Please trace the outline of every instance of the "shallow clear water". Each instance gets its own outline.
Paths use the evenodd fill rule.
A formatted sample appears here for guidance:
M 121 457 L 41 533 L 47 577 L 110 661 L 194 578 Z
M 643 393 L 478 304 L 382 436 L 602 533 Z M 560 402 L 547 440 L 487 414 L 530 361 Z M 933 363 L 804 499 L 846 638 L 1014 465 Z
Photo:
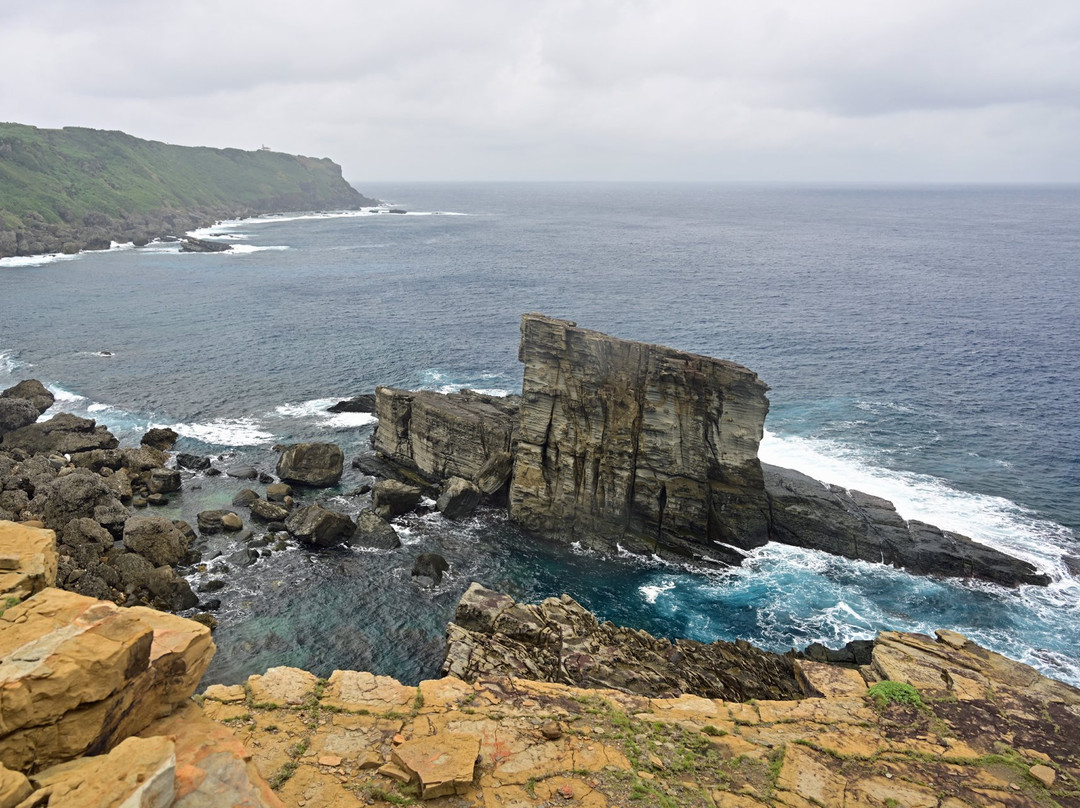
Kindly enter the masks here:
M 495 512 L 456 526 L 435 515 L 404 520 L 405 548 L 387 553 L 285 551 L 227 578 L 212 679 L 231 682 L 273 664 L 368 668 L 412 681 L 435 673 L 452 605 L 471 579 L 528 599 L 568 592 L 608 619 L 672 636 L 748 639 L 777 651 L 819 640 L 835 645 L 886 628 L 924 630 L 949 626 L 1071 682 L 1080 683 L 1080 584 L 1066 574 L 1062 553 L 1080 554 L 1080 377 L 1075 309 L 1080 268 L 1080 188 L 790 188 L 712 185 L 445 184 L 362 188 L 417 213 L 246 221 L 227 228 L 241 254 L 182 255 L 167 247 L 109 252 L 48 263 L 0 262 L 0 386 L 31 375 L 53 386 L 64 409 L 92 416 L 132 441 L 150 424 L 172 424 L 184 436 L 178 449 L 220 454 L 272 470 L 274 442 L 325 439 L 341 442 L 350 458 L 363 448 L 372 428 L 366 416 L 325 414 L 326 403 L 383 385 L 515 391 L 522 373 L 516 359 L 520 313 L 536 310 L 616 335 L 732 359 L 752 367 L 773 388 L 762 459 L 891 498 L 904 515 L 936 523 L 1030 559 L 1055 578 L 1052 587 L 1015 590 L 914 578 L 899 571 L 790 548 L 766 546 L 739 570 L 701 575 L 639 560 L 586 557 L 521 536 Z M 227 503 L 240 483 L 219 479 L 195 479 L 168 510 L 190 520 L 198 510 Z M 451 575 L 436 591 L 419 590 L 408 579 L 414 555 L 438 550 L 452 562 Z M 337 506 L 357 510 L 366 499 L 347 495 L 361 479 L 351 471 L 335 492 Z

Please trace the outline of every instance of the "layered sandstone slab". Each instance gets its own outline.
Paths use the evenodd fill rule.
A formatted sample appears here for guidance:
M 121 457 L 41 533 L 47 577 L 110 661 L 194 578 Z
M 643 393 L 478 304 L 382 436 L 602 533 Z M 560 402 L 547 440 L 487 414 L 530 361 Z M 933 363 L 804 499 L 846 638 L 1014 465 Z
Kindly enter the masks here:
M 376 391 L 376 406 L 379 422 L 375 435 L 375 448 L 378 453 L 401 467 L 417 471 L 430 482 L 439 482 L 456 476 L 476 482 L 487 466 L 511 451 L 517 422 L 518 396 L 496 397 L 465 390 L 456 393 L 442 394 L 432 391 L 410 391 L 380 386 Z
M 610 548 L 617 542 L 640 553 L 675 547 L 689 554 L 735 560 L 741 555 L 731 548 L 753 548 L 768 541 L 768 510 L 757 453 L 768 408 L 767 387 L 752 371 L 735 363 L 649 344 L 618 339 L 578 327 L 572 322 L 530 314 L 523 316 L 519 359 L 525 364 L 519 438 L 510 493 L 510 516 L 521 525 L 545 535 Z
M 0 761 L 9 768 L 23 771 L 106 750 L 190 698 L 215 649 L 208 628 L 196 622 L 146 608 L 123 609 L 112 604 L 50 587 L 0 614 Z
M 58 562 L 55 532 L 10 521 L 0 520 L 0 598 L 6 599 L 12 597 L 22 600 L 47 587 L 55 585 Z

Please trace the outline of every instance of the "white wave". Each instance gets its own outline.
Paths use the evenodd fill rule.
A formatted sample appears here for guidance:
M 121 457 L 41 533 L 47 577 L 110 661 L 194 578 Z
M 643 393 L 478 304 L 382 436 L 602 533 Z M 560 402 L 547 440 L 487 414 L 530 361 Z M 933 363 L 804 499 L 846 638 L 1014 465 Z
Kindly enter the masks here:
M 669 580 L 657 585 L 644 585 L 639 587 L 639 591 L 642 595 L 648 604 L 655 604 L 659 595 L 675 588 L 675 583 Z
M 354 412 L 333 413 L 326 410 L 340 399 L 321 398 L 298 403 L 292 403 L 281 405 L 275 408 L 274 414 L 281 417 L 292 418 L 315 418 L 325 425 L 335 428 L 358 428 L 374 423 L 379 419 L 372 413 Z
M 57 254 L 47 254 L 28 256 L 17 256 L 4 258 L 0 258 L 0 268 L 13 268 L 39 266 L 62 261 L 72 260 L 78 257 L 78 254 Z
M 286 245 L 270 246 L 261 246 L 241 244 L 234 244 L 223 254 L 231 254 L 235 255 L 242 254 L 247 254 L 264 251 L 281 251 L 291 249 Z
M 500 388 L 478 388 L 467 385 L 447 384 L 436 388 L 437 392 L 445 394 L 454 393 L 464 389 L 468 389 L 480 394 L 495 397 L 506 397 L 511 395 L 510 391 Z
M 11 350 L 0 351 L 0 373 L 13 375 L 18 371 L 25 370 L 34 366 L 30 363 L 19 360 L 15 351 Z
M 136 248 L 133 242 L 120 243 L 115 241 L 110 241 L 110 251 L 128 251 Z
M 902 517 L 932 523 L 945 530 L 961 533 L 987 545 L 1028 561 L 1058 580 L 1066 573 L 1060 557 L 1075 547 L 1075 536 L 1069 528 L 1041 518 L 1029 510 L 1005 498 L 958 490 L 942 479 L 928 475 L 877 467 L 865 461 L 856 450 L 834 441 L 790 436 L 781 437 L 766 430 L 758 453 L 763 462 L 797 470 L 823 482 L 861 491 L 891 500 Z
M 255 420 L 248 418 L 236 418 L 197 423 L 178 423 L 170 426 L 182 436 L 192 438 L 210 444 L 224 446 L 252 446 L 272 443 L 276 437 L 271 433 L 266 431 Z

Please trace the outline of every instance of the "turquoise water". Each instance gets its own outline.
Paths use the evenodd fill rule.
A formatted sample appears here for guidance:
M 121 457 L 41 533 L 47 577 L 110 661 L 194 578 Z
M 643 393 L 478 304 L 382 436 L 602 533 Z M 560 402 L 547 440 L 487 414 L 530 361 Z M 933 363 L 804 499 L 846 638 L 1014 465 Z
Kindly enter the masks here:
M 520 313 L 538 310 L 613 334 L 732 359 L 752 367 L 773 388 L 762 459 L 893 499 L 903 514 L 962 532 L 1030 560 L 1054 578 L 1051 588 L 1017 590 L 914 578 L 895 570 L 791 548 L 763 547 L 741 569 L 705 574 L 634 559 L 591 558 L 520 535 L 494 512 L 457 526 L 434 515 L 403 520 L 404 549 L 385 553 L 287 551 L 227 576 L 211 680 L 234 681 L 273 664 L 371 669 L 411 681 L 434 673 L 441 658 L 444 624 L 470 579 L 531 599 L 568 592 L 608 619 L 673 637 L 746 639 L 779 651 L 818 640 L 833 645 L 889 628 L 929 631 L 945 625 L 1073 683 L 1080 683 L 1080 586 L 1061 564 L 1062 553 L 1080 554 L 1080 378 L 1076 319 L 1080 190 L 1073 188 L 789 188 L 692 185 L 443 185 L 362 188 L 412 211 L 411 215 L 344 215 L 241 222 L 223 229 L 245 252 L 227 255 L 183 255 L 164 245 L 30 265 L 0 265 L 0 386 L 31 375 L 53 386 L 63 408 L 96 418 L 132 441 L 150 424 L 172 424 L 184 436 L 179 447 L 272 469 L 274 442 L 330 438 L 352 456 L 367 446 L 371 418 L 324 413 L 327 403 L 383 385 L 513 392 L 521 383 L 516 356 Z M 237 482 L 195 479 L 169 509 L 178 517 L 230 500 Z M 408 579 L 413 556 L 431 549 L 453 563 L 448 580 L 435 591 L 420 590 Z M 366 500 L 348 494 L 361 480 L 353 471 L 331 495 L 339 508 L 356 511 Z

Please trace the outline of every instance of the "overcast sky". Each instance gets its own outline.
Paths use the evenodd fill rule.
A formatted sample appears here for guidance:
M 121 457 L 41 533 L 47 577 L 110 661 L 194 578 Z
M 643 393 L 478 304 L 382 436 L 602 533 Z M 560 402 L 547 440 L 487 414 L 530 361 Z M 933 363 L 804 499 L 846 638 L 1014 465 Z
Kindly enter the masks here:
M 47 127 L 75 125 L 112 129 L 172 143 L 253 148 L 265 143 L 279 151 L 332 157 L 353 181 L 555 179 L 838 181 L 1080 181 L 1080 0 L 550 0 L 171 0 L 4 0 L 0 5 L 0 119 Z

